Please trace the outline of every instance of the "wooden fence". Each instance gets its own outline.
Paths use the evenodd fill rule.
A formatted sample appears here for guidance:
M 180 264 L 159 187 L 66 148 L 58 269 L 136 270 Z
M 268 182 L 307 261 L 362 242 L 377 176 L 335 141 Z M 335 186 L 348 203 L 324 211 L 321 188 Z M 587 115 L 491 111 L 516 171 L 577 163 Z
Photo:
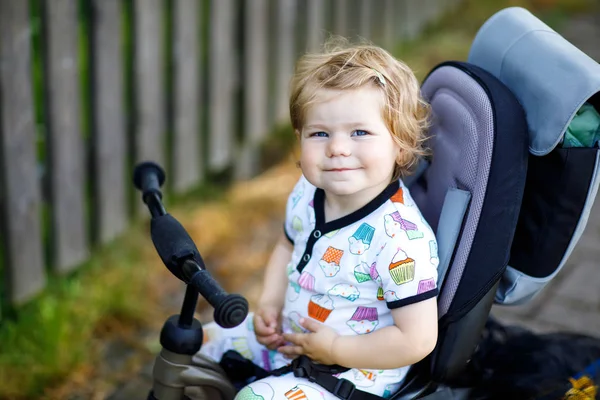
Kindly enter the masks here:
M 259 145 L 276 125 L 287 120 L 287 87 L 296 57 L 304 51 L 316 49 L 328 33 L 364 37 L 391 49 L 398 41 L 412 36 L 458 0 L 0 0 L 0 251 L 2 258 L 0 269 L 4 304 L 20 305 L 45 288 L 48 274 L 65 274 L 77 268 L 95 248 L 119 236 L 135 216 L 137 210 L 130 177 L 133 164 L 140 160 L 154 160 L 167 167 L 170 192 L 181 193 L 198 186 L 209 173 L 232 168 L 238 178 L 249 178 L 258 171 Z

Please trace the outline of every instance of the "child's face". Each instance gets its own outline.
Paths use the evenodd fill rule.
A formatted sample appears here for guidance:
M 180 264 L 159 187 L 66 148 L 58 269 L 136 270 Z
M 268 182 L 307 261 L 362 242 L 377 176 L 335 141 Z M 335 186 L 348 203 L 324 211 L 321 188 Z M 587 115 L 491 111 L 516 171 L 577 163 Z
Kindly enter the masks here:
M 383 119 L 382 112 L 384 104 L 383 94 L 376 88 L 366 86 L 358 89 L 341 91 L 322 88 L 318 93 L 318 101 L 307 109 L 304 127 L 299 133 L 301 142 L 301 166 L 304 176 L 315 186 L 323 189 L 328 196 L 343 197 L 345 201 L 354 199 L 363 204 L 376 196 L 390 183 L 398 153 L 400 149 L 395 143 Z

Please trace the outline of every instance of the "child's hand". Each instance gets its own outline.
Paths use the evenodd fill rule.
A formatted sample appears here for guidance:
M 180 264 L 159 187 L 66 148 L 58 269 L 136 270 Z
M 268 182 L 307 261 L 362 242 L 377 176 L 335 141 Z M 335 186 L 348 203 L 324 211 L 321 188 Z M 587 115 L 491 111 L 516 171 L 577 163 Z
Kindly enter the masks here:
M 281 332 L 279 318 L 280 311 L 277 307 L 271 306 L 261 306 L 254 314 L 253 322 L 255 334 L 258 342 L 270 349 L 275 349 L 284 344 L 283 338 Z
M 340 335 L 333 329 L 308 318 L 303 318 L 298 322 L 305 328 L 311 332 L 307 333 L 284 333 L 283 338 L 292 344 L 279 347 L 278 351 L 290 358 L 294 358 L 300 355 L 305 355 L 315 362 L 328 365 L 335 364 L 333 349 L 334 340 Z

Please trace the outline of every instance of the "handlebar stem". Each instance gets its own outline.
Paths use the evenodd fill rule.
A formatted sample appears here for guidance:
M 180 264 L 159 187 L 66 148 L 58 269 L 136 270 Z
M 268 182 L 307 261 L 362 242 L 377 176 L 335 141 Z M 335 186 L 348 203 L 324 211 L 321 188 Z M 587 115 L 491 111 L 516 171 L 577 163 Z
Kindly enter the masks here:
M 153 218 L 161 216 L 166 215 L 166 211 L 162 203 L 161 198 L 161 193 L 156 191 L 152 191 L 143 194 L 144 201 L 147 205 L 149 210 L 152 217 Z
M 198 299 L 198 291 L 190 285 L 186 285 L 186 291 L 178 321 L 178 326 L 182 328 L 190 328 L 194 320 L 194 315 Z

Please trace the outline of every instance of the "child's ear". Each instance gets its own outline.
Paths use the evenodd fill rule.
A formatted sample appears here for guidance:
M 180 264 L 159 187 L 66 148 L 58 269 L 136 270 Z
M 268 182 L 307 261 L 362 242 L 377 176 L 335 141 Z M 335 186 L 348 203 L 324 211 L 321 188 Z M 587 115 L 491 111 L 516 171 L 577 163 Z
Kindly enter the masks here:
M 300 131 L 297 129 L 295 129 L 294 132 L 295 135 L 298 140 L 300 139 L 300 135 L 301 135 Z

